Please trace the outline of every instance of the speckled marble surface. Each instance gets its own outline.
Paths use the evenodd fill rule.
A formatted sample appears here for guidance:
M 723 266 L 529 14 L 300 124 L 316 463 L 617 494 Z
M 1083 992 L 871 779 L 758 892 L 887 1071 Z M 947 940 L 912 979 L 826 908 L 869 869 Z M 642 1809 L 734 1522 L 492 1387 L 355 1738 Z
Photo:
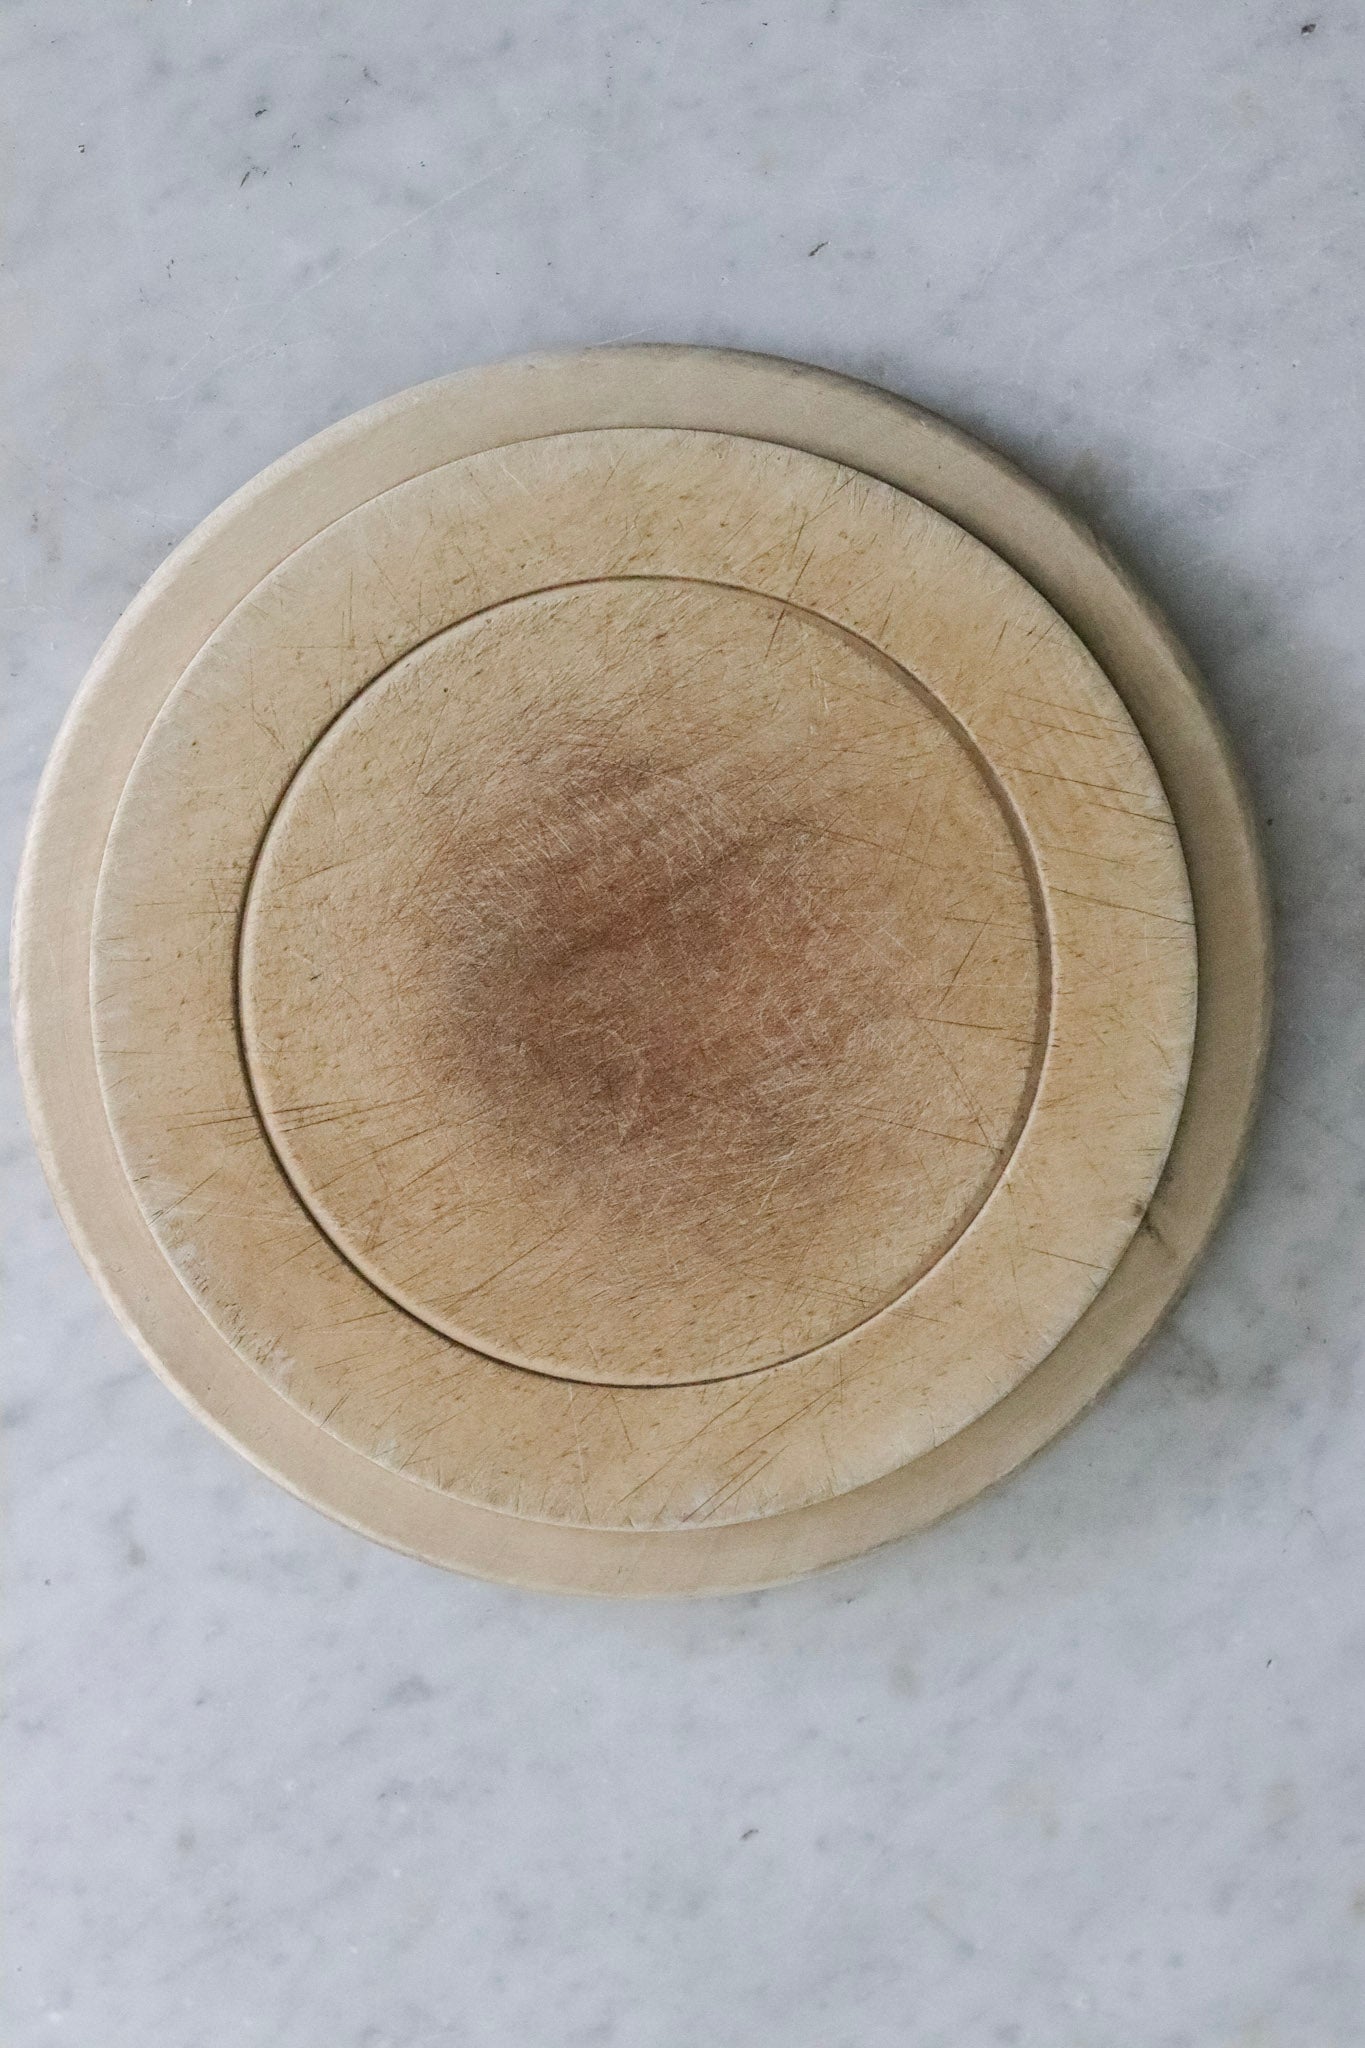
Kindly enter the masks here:
M 1349 4 L 843 4 L 362 5 L 360 0 L 55 0 L 5 11 L 3 34 L 5 857 L 12 866 L 39 763 L 95 645 L 170 544 L 288 445 L 377 396 L 452 367 L 527 348 L 631 337 L 729 343 L 808 357 L 912 393 L 1001 446 L 1082 508 L 1169 608 L 1206 670 L 1265 819 L 1280 925 L 1280 1014 L 1266 1107 L 1238 1202 L 1177 1317 L 1111 1399 L 1011 1483 L 930 1535 L 819 1581 L 744 1600 L 661 1607 L 562 1602 L 454 1580 L 371 1547 L 278 1492 L 193 1422 L 133 1356 L 63 1238 L 7 1096 L 7 2043 L 105 2048 L 576 2048 L 978 2048 L 1355 2048 L 1365 2037 L 1365 1245 L 1365 732 L 1361 278 L 1365 7 Z

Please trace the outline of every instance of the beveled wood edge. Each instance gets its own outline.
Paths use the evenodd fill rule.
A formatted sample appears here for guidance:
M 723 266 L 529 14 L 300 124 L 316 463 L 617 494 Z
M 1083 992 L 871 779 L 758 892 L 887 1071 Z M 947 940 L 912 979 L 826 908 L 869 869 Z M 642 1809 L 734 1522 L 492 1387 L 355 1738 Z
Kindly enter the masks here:
M 926 1525 L 1004 1475 L 1074 1419 L 1130 1359 L 1183 1286 L 1235 1180 L 1254 1109 L 1268 1035 L 1270 934 L 1263 871 L 1239 777 L 1193 670 L 1162 618 L 1085 527 L 1008 462 L 920 407 L 835 373 L 770 357 L 659 345 L 530 358 L 457 374 L 388 399 L 304 444 L 235 494 L 162 565 L 105 642 L 68 716 L 39 790 L 18 889 L 14 939 L 16 1044 L 40 1155 L 67 1227 L 124 1325 L 156 1370 L 203 1420 L 290 1490 L 363 1533 L 444 1566 L 546 1589 L 609 1593 L 692 1593 L 753 1588 L 836 1563 Z M 1135 719 L 1166 787 L 1188 864 L 1200 949 L 1201 997 L 1191 1081 L 1172 1153 L 1146 1219 L 1100 1295 L 1047 1360 L 981 1420 L 900 1471 L 852 1493 L 777 1517 L 694 1532 L 592 1532 L 471 1508 L 362 1457 L 301 1414 L 238 1359 L 167 1267 L 124 1179 L 103 1114 L 88 1026 L 90 912 L 108 826 L 129 767 L 167 688 L 211 631 L 279 560 L 360 502 L 476 447 L 599 425 L 694 427 L 783 442 L 834 458 L 912 493 L 977 535 L 1037 586 L 1093 652 Z

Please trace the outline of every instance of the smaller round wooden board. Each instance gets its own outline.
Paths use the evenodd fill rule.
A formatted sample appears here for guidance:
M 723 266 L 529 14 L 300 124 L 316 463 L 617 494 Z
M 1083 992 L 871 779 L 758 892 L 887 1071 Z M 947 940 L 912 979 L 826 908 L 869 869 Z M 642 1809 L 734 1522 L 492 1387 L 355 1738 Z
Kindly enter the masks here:
M 453 1567 L 566 1590 L 703 1591 L 761 1584 L 849 1557 L 958 1505 L 1048 1439 L 1120 1369 L 1181 1285 L 1230 1185 L 1252 1109 L 1266 1032 L 1266 927 L 1259 864 L 1234 772 L 1187 663 L 1145 603 L 1086 534 L 1036 488 L 943 422 L 843 378 L 763 358 L 651 347 L 517 362 L 423 386 L 340 425 L 253 482 L 176 553 L 114 632 L 78 699 L 44 783 L 26 858 L 16 942 L 20 1051 L 45 1164 L 78 1244 L 151 1361 L 204 1416 L 287 1486 L 376 1537 Z

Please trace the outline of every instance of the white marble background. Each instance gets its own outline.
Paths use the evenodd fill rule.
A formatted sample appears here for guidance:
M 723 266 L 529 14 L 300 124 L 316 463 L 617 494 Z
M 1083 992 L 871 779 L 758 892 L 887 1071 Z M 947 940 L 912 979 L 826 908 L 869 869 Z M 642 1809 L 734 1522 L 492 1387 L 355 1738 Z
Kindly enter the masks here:
M 467 1583 L 382 1552 L 285 1497 L 189 1419 L 132 1354 L 62 1236 L 15 1121 L 8 1126 L 8 2023 L 10 2048 L 589 2048 L 1356 2048 L 1365 2038 L 1365 1260 L 1365 948 L 1365 586 L 1361 399 L 1365 26 L 1361 0 L 936 0 L 577 0 L 335 0 L 11 0 L 0 21 L 3 386 L 4 849 L 12 862 L 39 763 L 84 667 L 119 610 L 173 542 L 259 466 L 344 413 L 422 377 L 515 350 L 632 337 L 735 344 L 799 355 L 885 381 L 980 431 L 1080 505 L 1167 605 L 1206 668 L 1264 817 L 1280 920 L 1280 1015 L 1267 1103 L 1242 1195 L 1186 1304 L 1137 1369 L 1091 1418 L 994 1495 L 927 1536 L 822 1580 L 764 1596 L 688 1606 L 573 1603 Z

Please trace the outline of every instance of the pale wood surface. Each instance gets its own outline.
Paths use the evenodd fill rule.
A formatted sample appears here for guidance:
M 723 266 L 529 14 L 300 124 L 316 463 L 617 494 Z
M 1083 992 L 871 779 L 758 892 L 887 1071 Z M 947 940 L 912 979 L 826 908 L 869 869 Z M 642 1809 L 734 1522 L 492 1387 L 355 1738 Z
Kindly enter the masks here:
M 243 1388 L 267 1436 L 224 1395 L 220 1362 L 207 1405 L 236 1438 L 297 1485 L 382 1535 L 470 1567 L 577 1584 L 681 1585 L 772 1578 L 893 1533 L 1000 1470 L 1100 1382 L 1131 1346 L 1164 1260 L 1128 1300 L 1104 1283 L 1144 1212 L 1178 1115 L 1193 1019 L 1193 939 L 1179 847 L 1146 752 L 1099 669 L 1033 590 L 982 548 L 913 502 L 811 458 L 712 435 L 581 436 L 533 443 L 427 475 L 335 523 L 251 591 L 172 695 L 129 781 L 106 862 L 96 954 L 100 1054 L 119 1142 L 150 1226 L 240 1359 L 295 1410 L 347 1438 L 363 1462 L 338 1464 Z M 389 1087 L 355 1118 L 324 1107 L 377 1072 L 343 1014 L 406 1019 L 421 1091 L 502 1101 L 483 1139 L 490 1191 L 497 1129 L 516 1139 L 515 1047 L 538 1044 L 545 1087 L 568 1079 L 563 1052 L 533 1029 L 567 873 L 610 883 L 611 847 L 624 835 L 637 895 L 619 890 L 611 1004 L 601 975 L 565 982 L 558 994 L 590 1041 L 623 1001 L 634 1030 L 633 1099 L 613 1111 L 621 1158 L 583 1194 L 602 1158 L 580 1067 L 559 1127 L 527 1103 L 521 1137 L 543 1152 L 517 1203 L 481 1203 L 473 1225 L 449 1156 L 412 1155 L 428 1206 L 386 1219 L 365 1179 L 382 1145 L 422 1146 L 428 1102 L 410 1129 Z M 412 969 L 412 930 L 384 916 L 482 745 L 482 768 L 465 790 L 507 852 L 508 759 L 532 782 L 567 745 L 584 799 L 570 808 L 586 833 L 556 855 L 546 839 L 566 811 L 529 801 L 509 858 L 487 856 L 475 879 L 493 904 L 517 906 L 541 941 L 536 975 L 466 933 L 437 975 L 494 993 L 490 1019 L 522 1021 L 477 1071 L 432 1057 L 431 985 Z M 935 763 L 956 812 L 946 881 L 1000 956 L 978 989 L 951 949 L 920 946 L 919 979 L 860 984 L 878 920 L 945 901 L 898 897 L 877 832 L 838 836 L 863 802 L 894 816 L 896 746 Z M 961 1131 L 897 1139 L 855 1172 L 848 1122 L 884 1129 L 898 1071 L 929 1063 L 918 1084 L 926 1113 L 946 1022 L 967 1033 L 991 988 L 1021 1055 L 965 1077 L 985 1136 L 970 1172 L 949 1163 Z M 603 1288 L 588 1245 L 538 1292 L 499 1295 L 476 1327 L 457 1275 L 472 1230 L 516 1259 L 536 1221 L 534 1195 L 593 1217 L 644 1262 L 614 1290 Z M 735 950 L 728 987 L 674 1018 L 640 964 L 665 938 L 684 980 L 720 937 L 762 932 L 778 870 L 777 908 L 827 954 L 836 936 L 838 974 L 800 976 L 788 950 Z M 243 986 L 247 1043 L 266 1115 L 301 1193 L 332 1235 L 308 1221 L 261 1139 L 245 1091 L 233 1020 L 232 957 L 247 877 L 265 827 L 290 782 L 254 884 Z M 1213 794 L 1232 924 L 1261 936 L 1254 864 L 1216 742 L 1195 766 Z M 1202 713 L 1143 615 L 1096 556 L 1090 570 L 1122 637 L 1129 604 L 1127 665 L 1161 685 L 1203 747 Z M 827 401 L 825 434 L 868 408 L 899 421 L 939 468 L 972 471 L 951 432 L 829 378 L 803 382 Z M 719 1046 L 739 1136 L 724 1172 L 714 1142 L 692 1146 L 678 1105 Z M 348 857 L 346 886 L 307 896 L 332 805 L 407 828 Z M 796 1118 L 829 1198 L 808 1207 L 823 1236 L 813 1286 L 798 1300 L 799 1232 L 788 1231 L 808 1176 L 758 1101 Z M 839 721 L 822 736 L 865 738 L 895 704 L 887 755 L 868 748 L 858 774 L 818 766 L 839 750 L 818 745 L 820 669 L 837 671 Z M 645 626 L 665 685 L 646 709 L 625 689 L 639 659 L 583 659 L 583 646 Z M 534 735 L 532 712 L 555 697 L 528 651 L 566 634 L 555 677 L 575 679 L 578 713 L 559 731 Z M 1231 1066 L 1252 1075 L 1260 1048 L 1260 950 L 1240 939 L 1248 976 Z M 617 773 L 582 784 L 583 733 L 608 706 L 630 742 L 606 764 Z M 435 676 L 463 706 L 427 723 L 438 771 L 423 784 L 410 751 L 414 706 L 431 706 Z M 790 368 L 707 359 L 718 391 L 745 381 L 779 410 Z M 1223 1185 L 1241 1130 L 1225 1115 L 1221 1154 L 1188 1207 L 1195 1242 Z M 780 676 L 787 722 L 746 718 L 744 678 Z M 1046 1422 L 1067 1332 L 1100 1331 Z M 775 1067 L 773 1036 L 753 1021 L 775 987 L 793 1021 Z M 664 369 L 658 354 L 616 357 L 637 403 Z M 384 425 L 334 438 L 343 497 L 355 438 L 383 460 Z M 431 535 L 458 533 L 492 552 L 458 574 Z M 720 1256 L 726 1237 L 745 1243 L 757 1290 L 747 1301 Z M 309 1011 L 308 945 L 346 998 Z M 601 381 L 603 360 L 560 371 L 559 404 Z M 666 1246 L 684 1245 L 673 1302 L 653 1280 Z M 950 1334 L 916 1311 L 941 1273 Z M 400 663 L 343 716 L 315 756 L 318 733 L 382 667 Z M 594 592 L 515 604 L 516 593 L 594 580 Z M 784 1214 L 766 1222 L 762 1174 L 790 1193 Z M 690 674 L 688 635 L 715 636 L 701 679 Z M 419 1475 L 402 1500 L 385 1492 L 382 1469 Z M 674 351 L 678 406 L 700 366 Z M 1016 1384 L 1027 1410 L 1010 1428 L 998 1398 Z M 485 1537 L 461 1501 L 503 1508 Z M 481 642 L 506 690 L 478 683 Z M 516 1535 L 515 1513 L 564 1521 Z M 851 934 L 816 911 L 852 909 Z
M 1110 1272 L 1150 1198 L 1180 1109 L 1194 1015 L 1194 943 L 1182 859 L 1160 787 L 1131 722 L 1093 661 L 1036 592 L 939 514 L 821 459 L 745 440 L 642 431 L 538 440 L 468 459 L 365 506 L 285 562 L 217 634 L 164 708 L 123 793 L 103 869 L 94 945 L 95 1036 L 112 1127 L 152 1227 L 179 1271 L 244 1356 L 356 1446 L 470 1500 L 547 1519 L 636 1528 L 774 1513 L 883 1476 L 969 1423 L 1046 1355 Z M 628 919 L 632 888 L 661 896 L 646 937 L 672 976 L 720 970 L 692 999 L 692 1029 L 749 1036 L 694 1057 L 670 1126 L 640 1153 L 603 1126 L 575 1128 L 605 1070 L 649 1058 L 690 999 L 629 958 L 630 987 L 565 1020 L 563 983 L 536 1027 L 516 974 L 543 981 L 571 913 L 509 900 L 561 885 L 567 864 L 581 919 Z M 733 901 L 695 927 L 697 860 L 726 833 L 762 839 L 776 820 L 787 842 L 744 934 Z M 591 791 L 579 788 L 585 739 L 610 777 L 645 759 L 659 786 L 594 847 Z M 587 1023 L 586 1084 L 559 1066 L 540 1095 L 506 1069 L 532 1034 Z M 238 1053 L 233 976 L 244 884 L 257 871 L 242 967 L 248 1054 L 290 1175 L 261 1140 Z M 827 964 L 752 950 L 765 912 L 839 948 Z M 797 1003 L 815 1054 L 774 1037 L 760 1010 Z M 796 876 L 792 833 L 823 836 L 823 865 Z M 469 985 L 487 943 L 501 984 L 490 1002 Z M 333 725 L 314 762 L 314 738 L 379 668 L 385 679 Z M 587 580 L 679 576 L 667 629 L 658 585 Z M 473 1037 L 452 1051 L 450 1005 L 474 1006 Z M 518 840 L 505 812 L 535 804 L 541 834 Z M 429 636 L 463 610 L 478 620 L 454 641 Z M 565 594 L 513 607 L 518 591 L 549 584 Z M 818 623 L 787 615 L 797 582 Z M 786 1130 L 764 1128 L 793 1093 Z
M 425 644 L 364 693 L 302 764 L 257 861 L 243 939 L 243 1020 L 256 1097 L 295 1188 L 356 1266 L 435 1328 L 493 1355 L 574 1379 L 631 1385 L 735 1377 L 844 1336 L 904 1293 L 955 1244 L 1000 1177 L 1032 1100 L 1046 1021 L 1047 949 L 1028 856 L 971 744 L 899 668 L 811 612 L 712 584 L 643 580 L 587 584 L 502 605 Z

